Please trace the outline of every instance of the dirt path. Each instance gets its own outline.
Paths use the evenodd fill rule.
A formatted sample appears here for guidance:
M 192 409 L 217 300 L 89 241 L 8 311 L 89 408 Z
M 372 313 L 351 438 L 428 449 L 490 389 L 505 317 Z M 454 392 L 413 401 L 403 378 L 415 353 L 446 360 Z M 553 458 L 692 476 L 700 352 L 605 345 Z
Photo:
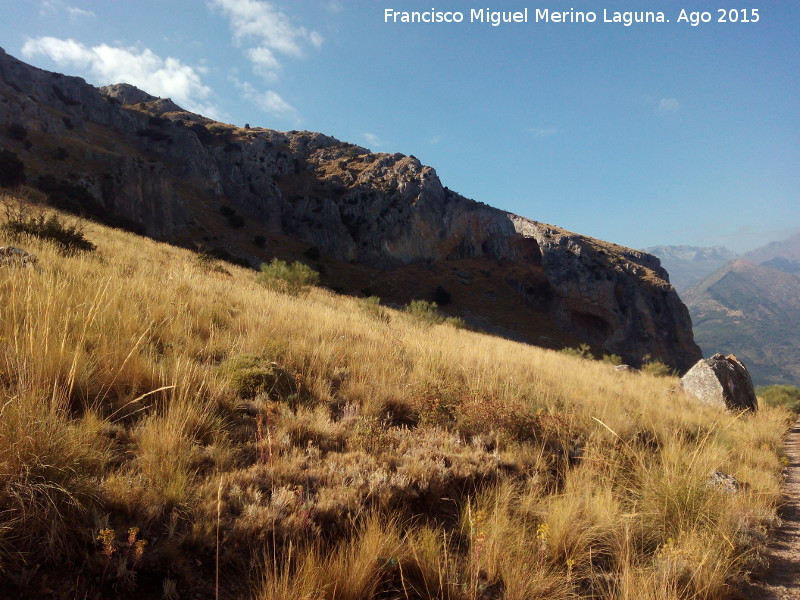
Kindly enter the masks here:
M 800 599 L 800 420 L 793 427 L 786 441 L 786 451 L 790 462 L 787 468 L 784 493 L 786 497 L 786 503 L 781 512 L 782 525 L 778 530 L 769 555 L 769 569 L 749 586 L 744 597 L 750 600 L 781 600 Z

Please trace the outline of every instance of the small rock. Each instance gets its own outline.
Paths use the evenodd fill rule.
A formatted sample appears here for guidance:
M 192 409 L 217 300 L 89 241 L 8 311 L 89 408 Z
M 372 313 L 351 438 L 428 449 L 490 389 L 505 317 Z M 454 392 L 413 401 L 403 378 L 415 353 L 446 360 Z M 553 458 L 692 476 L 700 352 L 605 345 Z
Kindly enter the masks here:
M 0 247 L 0 265 L 15 267 L 21 267 L 26 268 L 33 267 L 37 261 L 37 257 L 23 249 L 12 246 L 7 246 L 5 247 Z
M 757 410 L 757 400 L 749 373 L 744 365 L 733 354 L 726 356 L 718 353 L 708 359 L 700 359 L 681 379 L 681 387 L 687 393 L 698 398 L 703 404 L 717 405 L 730 410 Z
M 629 365 L 625 364 L 621 364 L 613 367 L 615 371 L 627 372 L 631 372 L 635 370 L 634 368 Z
M 737 479 L 731 475 L 726 474 L 717 470 L 711 473 L 707 479 L 706 483 L 708 487 L 710 487 L 721 490 L 725 493 L 732 494 L 736 493 L 740 490 L 740 485 Z

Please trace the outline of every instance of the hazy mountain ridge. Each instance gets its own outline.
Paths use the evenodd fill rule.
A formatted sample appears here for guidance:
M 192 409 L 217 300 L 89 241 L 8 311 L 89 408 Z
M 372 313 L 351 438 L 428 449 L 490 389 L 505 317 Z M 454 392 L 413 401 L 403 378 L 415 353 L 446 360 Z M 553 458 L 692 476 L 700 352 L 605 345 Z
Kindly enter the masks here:
M 798 233 L 784 240 L 771 242 L 763 246 L 749 252 L 743 255 L 741 258 L 755 264 L 758 264 L 789 273 L 800 273 L 800 233 Z
M 94 212 L 117 216 L 151 236 L 189 246 L 204 244 L 254 265 L 275 255 L 291 259 L 309 255 L 327 285 L 351 293 L 367 290 L 398 303 L 429 295 L 436 286 L 445 286 L 453 301 L 448 309 L 458 314 L 475 313 L 536 343 L 555 346 L 583 341 L 637 364 L 646 353 L 682 370 L 688 368 L 701 354 L 693 341 L 689 316 L 656 258 L 648 254 L 582 236 L 474 202 L 444 187 L 433 169 L 422 165 L 414 156 L 378 154 L 318 133 L 232 127 L 184 111 L 167 99 L 158 99 L 131 86 L 115 85 L 98 90 L 81 79 L 41 71 L 0 52 L 0 74 L 5 136 L 10 125 L 21 125 L 26 138 L 1 140 L 23 160 L 29 180 L 38 181 L 45 175 L 85 191 Z
M 686 290 L 729 261 L 737 258 L 738 254 L 723 246 L 707 247 L 683 245 L 660 245 L 644 249 L 659 258 L 663 267 L 668 271 L 670 281 L 679 292 Z
M 745 362 L 757 384 L 769 384 L 773 383 L 796 384 L 800 381 L 800 276 L 742 260 L 736 260 L 726 265 L 683 294 L 693 320 L 695 336 L 705 355 L 717 352 L 734 353 Z

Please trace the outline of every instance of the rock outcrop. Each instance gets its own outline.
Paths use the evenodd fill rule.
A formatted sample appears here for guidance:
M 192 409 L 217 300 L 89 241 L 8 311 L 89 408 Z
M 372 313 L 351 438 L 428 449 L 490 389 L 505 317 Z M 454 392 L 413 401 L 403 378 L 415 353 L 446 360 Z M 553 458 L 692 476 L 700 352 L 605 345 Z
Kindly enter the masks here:
M 733 354 L 726 356 L 719 353 L 708 359 L 701 360 L 686 373 L 681 379 L 681 387 L 689 394 L 697 398 L 703 403 L 722 407 L 733 411 L 748 410 L 753 411 L 757 410 L 757 400 L 749 373 L 746 368 Z
M 188 245 L 210 242 L 245 255 L 254 264 L 272 255 L 292 256 L 290 248 L 311 248 L 326 261 L 323 283 L 353 293 L 380 278 L 393 302 L 425 297 L 420 279 L 460 274 L 453 284 L 464 292 L 453 297 L 462 315 L 472 312 L 485 317 L 495 308 L 492 324 L 511 330 L 526 328 L 525 339 L 556 347 L 575 339 L 639 365 L 645 355 L 684 371 L 702 355 L 693 340 L 689 315 L 655 257 L 511 214 L 463 197 L 443 186 L 435 171 L 412 156 L 381 154 L 318 133 L 235 127 L 215 122 L 123 83 L 96 89 L 83 80 L 35 69 L 0 51 L 0 139 L 12 124 L 28 131 L 28 141 L 10 140 L 8 144 L 24 161 L 29 181 L 48 175 L 84 189 L 93 200 L 95 213 L 114 215 L 151 236 Z M 248 242 L 256 237 L 263 252 Z M 58 161 L 42 159 L 49 155 L 62 157 Z M 228 227 L 220 211 L 232 218 Z
M 0 266 L 17 267 L 28 268 L 35 267 L 37 260 L 36 256 L 23 249 L 12 246 L 8 246 L 4 247 L 0 246 Z

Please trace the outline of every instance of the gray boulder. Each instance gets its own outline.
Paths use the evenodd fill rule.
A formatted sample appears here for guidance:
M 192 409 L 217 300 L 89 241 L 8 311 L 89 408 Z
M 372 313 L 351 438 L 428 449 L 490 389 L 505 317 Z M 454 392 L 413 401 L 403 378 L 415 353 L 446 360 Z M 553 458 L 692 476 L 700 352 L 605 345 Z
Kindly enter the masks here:
M 4 247 L 0 246 L 0 266 L 17 267 L 29 268 L 34 266 L 37 261 L 37 257 L 23 249 L 12 246 L 8 246 Z
M 708 359 L 703 359 L 697 362 L 681 379 L 681 386 L 685 392 L 697 398 L 704 404 L 720 406 L 733 411 L 746 410 L 757 411 L 757 402 L 751 378 L 745 366 L 733 354 L 726 356 L 718 353 Z

